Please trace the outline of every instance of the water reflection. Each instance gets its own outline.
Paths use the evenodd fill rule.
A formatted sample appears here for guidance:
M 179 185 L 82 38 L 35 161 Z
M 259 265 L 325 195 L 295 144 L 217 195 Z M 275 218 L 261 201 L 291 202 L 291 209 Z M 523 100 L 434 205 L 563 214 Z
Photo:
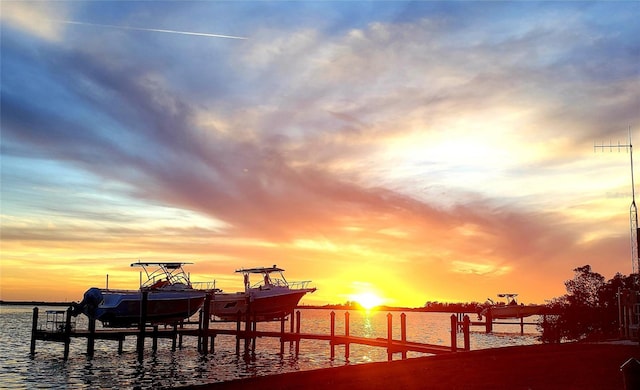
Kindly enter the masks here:
M 7 310 L 2 307 L 0 319 L 0 383 L 6 388 L 136 388 L 141 389 L 210 383 L 255 376 L 387 360 L 386 349 L 351 344 L 349 361 L 345 357 L 344 346 L 336 346 L 334 359 L 330 359 L 330 345 L 327 341 L 305 340 L 300 342 L 298 355 L 295 343 L 287 341 L 281 354 L 279 339 L 259 338 L 256 345 L 256 355 L 247 361 L 235 352 L 235 336 L 219 336 L 215 338 L 215 347 L 209 355 L 202 355 L 197 350 L 197 339 L 185 336 L 182 349 L 171 351 L 171 340 L 159 339 L 156 352 L 151 351 L 152 341 L 146 342 L 143 362 L 138 363 L 135 336 L 125 339 L 122 355 L 117 353 L 118 341 L 96 340 L 94 359 L 86 357 L 86 339 L 75 339 L 71 342 L 69 360 L 63 361 L 64 344 L 38 341 L 35 356 L 31 357 L 29 353 L 32 308 L 24 307 Z M 447 313 L 407 313 L 407 340 L 444 345 L 449 343 L 450 319 Z M 374 311 L 350 312 L 350 335 L 373 338 L 387 337 L 387 313 Z M 537 343 L 535 332 L 519 336 L 519 327 L 504 327 L 505 333 L 486 334 L 479 331 L 471 332 L 471 344 L 473 349 Z M 301 332 L 306 333 L 330 334 L 329 310 L 302 310 Z M 345 312 L 338 312 L 335 320 L 336 334 L 345 334 Z M 400 338 L 400 313 L 393 313 L 393 338 Z M 280 331 L 280 323 L 260 323 L 257 328 L 266 331 Z M 84 317 L 78 317 L 78 329 L 86 329 Z M 221 327 L 235 327 L 235 324 L 214 324 Z M 409 353 L 409 357 L 424 356 L 417 353 Z M 458 342 L 462 346 L 462 334 Z
M 370 316 L 371 315 L 370 311 L 367 310 L 364 314 L 363 323 L 363 333 L 364 337 L 369 337 L 367 338 L 373 337 L 374 331 L 373 333 L 373 329 L 372 322 Z

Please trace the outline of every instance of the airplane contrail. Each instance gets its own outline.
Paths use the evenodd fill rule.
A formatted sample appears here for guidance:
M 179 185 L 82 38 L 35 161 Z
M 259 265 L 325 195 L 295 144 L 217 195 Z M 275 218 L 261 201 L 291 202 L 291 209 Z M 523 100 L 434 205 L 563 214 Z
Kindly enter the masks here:
M 244 37 L 228 35 L 194 32 L 183 31 L 163 29 L 145 28 L 125 26 L 112 25 L 100 24 L 84 22 L 64 20 L 60 20 L 57 22 L 66 24 L 81 25 L 109 28 L 126 30 L 143 31 L 152 32 L 171 33 L 176 34 L 196 36 L 211 37 L 219 38 L 236 39 L 245 40 L 249 38 Z

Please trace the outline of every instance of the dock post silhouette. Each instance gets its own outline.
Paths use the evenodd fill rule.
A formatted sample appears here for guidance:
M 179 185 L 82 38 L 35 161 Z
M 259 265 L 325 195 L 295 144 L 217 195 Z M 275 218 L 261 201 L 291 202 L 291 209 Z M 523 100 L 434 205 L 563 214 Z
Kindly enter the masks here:
M 137 351 L 138 361 L 141 362 L 143 361 L 144 353 L 144 341 L 146 329 L 147 306 L 148 298 L 148 292 L 143 290 L 142 294 L 142 298 L 140 307 L 140 311 L 139 330 L 137 341 Z
M 345 360 L 349 362 L 350 352 L 350 344 L 348 340 L 349 340 L 350 332 L 350 324 L 349 326 L 350 318 L 350 314 L 347 310 L 345 313 L 345 337 L 347 341 L 345 343 Z
M 485 316 L 485 333 L 492 333 L 493 329 L 493 320 L 491 310 L 488 310 Z
M 402 343 L 406 343 L 407 339 L 406 330 L 406 315 L 405 313 L 401 313 L 401 341 Z M 406 359 L 407 357 L 407 352 L 406 350 L 402 350 L 402 359 Z
M 176 351 L 177 337 L 177 324 L 173 324 L 172 329 L 172 345 L 171 349 L 174 353 Z
M 392 361 L 393 357 L 393 353 L 391 348 L 393 336 L 392 331 L 392 317 L 393 317 L 391 313 L 387 313 L 387 340 L 388 344 L 387 351 L 387 357 L 388 361 Z
M 470 323 L 471 323 L 470 319 L 468 315 L 465 315 L 463 319 L 463 328 L 464 346 L 465 350 L 470 350 Z
M 158 343 L 157 344 L 158 336 L 158 326 L 157 324 L 153 326 L 152 339 L 152 352 L 154 352 L 155 353 L 157 351 Z
M 330 315 L 330 358 L 332 361 L 335 357 L 335 312 L 331 310 Z
M 204 303 L 201 311 L 202 315 L 201 320 L 201 329 L 203 330 L 201 333 L 202 343 L 201 341 L 202 347 L 202 353 L 207 354 L 208 352 L 208 332 L 205 331 L 210 328 L 209 327 L 210 313 L 211 293 L 206 293 Z
M 285 316 L 283 316 L 280 320 L 280 355 L 283 356 L 284 354 L 285 334 Z M 291 319 L 293 316 L 291 312 L 291 314 Z
M 451 320 L 451 348 L 452 352 L 456 352 L 457 350 L 457 334 L 458 323 L 457 316 L 456 314 L 452 314 L 450 318 Z
M 38 314 L 39 310 L 37 306 L 33 308 L 32 321 L 31 341 L 30 350 L 30 354 L 32 357 L 35 353 L 36 343 L 37 338 L 36 338 L 38 326 Z
M 64 339 L 64 360 L 66 361 L 68 358 L 71 339 L 70 335 L 71 333 L 71 319 L 73 311 L 72 307 L 69 307 L 66 311 L 65 323 L 64 334 L 65 334 Z
M 296 323 L 295 327 L 296 329 L 295 350 L 295 354 L 296 358 L 299 355 L 300 345 L 301 321 L 301 313 L 298 309 L 298 311 L 296 311 Z
M 87 350 L 86 352 L 88 357 L 92 358 L 94 356 L 95 344 L 96 321 L 95 317 L 90 317 L 88 321 L 88 326 L 89 334 L 87 342 Z M 66 346 L 68 345 L 65 339 L 65 352 L 66 350 Z
M 235 351 L 236 355 L 239 355 L 240 346 L 240 342 L 241 322 L 241 314 L 238 310 L 237 316 L 236 327 L 236 340 Z
M 120 356 L 123 352 L 123 346 L 125 337 L 123 336 L 122 336 L 118 338 L 118 353 Z

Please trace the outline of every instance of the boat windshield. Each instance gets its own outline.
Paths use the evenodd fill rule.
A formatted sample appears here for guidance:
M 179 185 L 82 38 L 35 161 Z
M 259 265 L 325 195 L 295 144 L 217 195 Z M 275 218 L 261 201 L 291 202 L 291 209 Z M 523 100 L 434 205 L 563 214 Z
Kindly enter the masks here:
M 174 285 L 183 285 L 191 289 L 191 283 L 188 275 L 184 270 L 182 266 L 185 264 L 191 264 L 193 263 L 179 262 L 139 262 L 131 264 L 132 267 L 140 267 L 144 270 L 147 280 L 143 282 L 141 281 L 141 288 L 157 288 Z

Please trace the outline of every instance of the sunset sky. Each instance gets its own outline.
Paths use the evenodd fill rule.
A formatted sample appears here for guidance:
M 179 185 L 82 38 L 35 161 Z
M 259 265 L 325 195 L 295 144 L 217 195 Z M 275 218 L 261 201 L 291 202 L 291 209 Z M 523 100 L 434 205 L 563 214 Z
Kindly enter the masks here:
M 572 278 L 574 268 L 587 264 L 607 278 L 632 272 L 629 240 L 630 156 L 625 150 L 594 150 L 594 143 L 628 143 L 628 128 L 640 145 L 640 2 L 188 2 L 63 2 L 1 1 L 1 231 L 0 300 L 80 300 L 87 287 L 104 286 L 107 273 L 111 288 L 138 288 L 138 271 L 129 265 L 136 261 L 189 261 L 192 281 L 214 280 L 225 292 L 242 289 L 236 268 L 278 264 L 290 280 L 311 280 L 318 291 L 304 298 L 304 304 L 342 303 L 368 293 L 391 305 L 421 306 L 428 301 L 482 301 L 499 293 L 517 292 L 524 303 L 540 303 L 565 293 L 563 281 Z

